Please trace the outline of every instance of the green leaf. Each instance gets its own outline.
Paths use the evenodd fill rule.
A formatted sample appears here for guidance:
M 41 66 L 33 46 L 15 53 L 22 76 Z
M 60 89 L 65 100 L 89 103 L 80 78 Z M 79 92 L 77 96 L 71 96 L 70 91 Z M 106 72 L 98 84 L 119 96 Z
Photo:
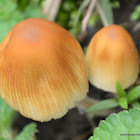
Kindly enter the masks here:
M 29 3 L 28 0 L 23 1 L 26 2 L 23 4 L 25 4 L 22 13 L 21 11 L 17 4 L 14 0 L 11 1 L 7 0 L 0 0 L 0 32 L 1 30 L 0 38 L 0 42 L 2 41 L 14 25 L 25 19 L 33 17 L 33 18 L 40 17 L 38 18 L 43 18 L 45 17 L 42 12 L 41 8 L 37 5 L 36 1 L 31 2 Z M 22 1 L 18 0 L 18 1 L 22 3 L 23 0 Z M 29 4 L 27 4 L 28 2 Z
M 116 85 L 116 90 L 119 97 L 125 97 L 126 95 L 126 93 L 118 81 Z
M 99 19 L 99 16 L 97 14 L 93 14 L 90 18 L 88 22 L 88 25 L 94 27 L 92 26 L 96 26 L 95 25 Z
M 19 22 L 24 19 L 23 16 L 23 15 L 17 8 L 17 4 L 13 1 L 5 0 L 1 0 L 0 3 L 0 32 L 1 30 L 0 38 L 0 42 L 2 41 L 14 25 L 18 23 Z
M 110 0 L 100 0 L 99 3 L 98 5 L 97 3 L 97 9 L 100 15 L 102 21 L 104 25 L 104 26 L 108 26 L 109 25 L 114 24 L 114 20 L 112 8 L 110 2 Z
M 137 21 L 138 20 L 140 16 L 138 12 L 133 12 L 130 17 L 130 20 L 135 21 Z
M 29 5 L 29 4 L 31 0 L 16 0 L 18 5 L 18 9 L 21 9 L 19 10 L 24 11 L 27 5 Z
M 7 19 L 11 17 L 11 12 L 13 15 L 16 8 L 16 4 L 12 1 L 6 0 L 0 0 L 0 19 Z
M 65 11 L 70 12 L 74 9 L 75 9 L 75 6 L 73 2 L 72 1 L 68 1 L 63 3 L 65 4 L 63 6 Z
M 119 102 L 121 107 L 125 109 L 128 109 L 128 105 L 127 96 L 119 98 Z
M 1 138 L 0 136 L 0 140 L 7 140 L 9 139 Z
M 134 101 L 135 100 L 140 97 L 140 85 L 139 85 L 135 87 L 128 92 L 128 102 L 130 103 Z
M 120 2 L 117 0 L 116 1 L 112 1 L 111 4 L 112 8 L 120 8 Z
M 93 136 L 92 136 L 87 140 L 93 140 Z
M 139 140 L 140 138 L 139 134 L 140 132 L 140 110 L 139 108 L 135 108 L 129 111 L 123 111 L 116 115 L 117 114 L 111 114 L 104 122 L 104 120 L 100 122 L 99 127 L 95 129 L 93 137 L 94 138 L 89 140 Z
M 127 96 L 125 91 L 122 87 L 119 82 L 117 82 L 116 87 L 116 93 L 118 94 L 119 98 L 118 99 L 121 107 L 125 109 L 128 109 L 128 101 Z
M 135 21 L 139 19 L 140 17 L 140 5 L 137 5 L 135 9 L 130 16 L 130 20 Z
M 136 107 L 140 108 L 140 103 L 137 101 L 136 101 L 132 103 L 132 106 L 133 108 Z
M 24 12 L 25 18 L 45 18 L 45 15 L 42 13 L 41 8 L 39 8 L 37 4 L 33 3 L 29 4 L 26 8 Z
M 7 139 L 0 137 L 0 140 L 7 140 Z
M 87 109 L 87 112 L 97 111 L 107 109 L 113 108 L 119 106 L 119 104 L 117 100 L 118 99 L 108 99 L 101 101 L 93 105 Z
M 37 132 L 36 125 L 37 124 L 32 123 L 28 125 L 27 125 L 19 135 L 17 136 L 16 137 L 14 140 L 32 140 L 33 139 L 33 135 Z
M 139 14 L 140 12 L 140 5 L 137 5 L 135 9 Z
M 15 112 L 12 108 L 8 106 L 6 102 L 0 97 L 0 134 L 3 129 L 7 129 L 11 127 L 11 125 Z

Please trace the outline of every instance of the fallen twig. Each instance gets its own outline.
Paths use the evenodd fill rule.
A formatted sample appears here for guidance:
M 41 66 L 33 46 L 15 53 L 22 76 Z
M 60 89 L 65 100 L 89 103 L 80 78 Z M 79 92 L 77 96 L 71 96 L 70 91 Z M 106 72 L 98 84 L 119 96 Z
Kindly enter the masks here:
M 86 14 L 83 20 L 82 21 L 82 32 L 84 32 L 85 31 L 89 20 L 93 11 L 96 4 L 97 0 L 92 0 L 89 6 Z
M 61 1 L 63 0 L 46 0 L 44 5 L 43 12 L 45 14 L 47 19 L 53 21 L 55 21 L 59 8 L 61 4 Z

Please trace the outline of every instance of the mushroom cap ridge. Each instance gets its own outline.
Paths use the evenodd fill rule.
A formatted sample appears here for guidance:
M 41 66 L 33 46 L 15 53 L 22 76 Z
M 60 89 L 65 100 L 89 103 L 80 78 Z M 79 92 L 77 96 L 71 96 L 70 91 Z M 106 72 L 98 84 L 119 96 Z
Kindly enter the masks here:
M 74 107 L 76 103 L 85 97 L 88 90 L 87 70 L 83 52 L 79 44 L 65 29 L 58 25 L 50 21 L 44 19 L 38 18 L 31 18 L 22 21 L 14 26 L 5 38 L 0 45 L 0 96 L 13 108 L 18 111 L 24 116 L 31 119 L 39 121 L 47 121 L 51 119 L 56 119 L 61 117 L 66 114 L 69 109 Z
M 139 70 L 139 59 L 137 50 L 134 42 L 130 34 L 122 27 L 118 25 L 110 25 L 108 26 L 103 28 L 96 33 L 91 40 L 89 44 L 87 52 L 86 57 L 88 68 L 89 78 L 90 82 L 98 88 L 102 89 L 102 90 L 111 92 L 115 93 L 116 91 L 116 83 L 119 81 L 123 88 L 125 89 L 127 88 L 135 82 L 138 76 Z

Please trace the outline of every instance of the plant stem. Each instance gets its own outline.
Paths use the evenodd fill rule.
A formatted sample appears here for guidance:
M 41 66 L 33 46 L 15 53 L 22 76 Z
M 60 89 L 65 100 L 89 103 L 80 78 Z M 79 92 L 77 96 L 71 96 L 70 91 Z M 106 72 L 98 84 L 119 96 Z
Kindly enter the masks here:
M 99 3 L 97 3 L 96 6 L 97 9 L 101 19 L 104 26 L 108 26 L 109 25 L 107 20 L 101 7 Z

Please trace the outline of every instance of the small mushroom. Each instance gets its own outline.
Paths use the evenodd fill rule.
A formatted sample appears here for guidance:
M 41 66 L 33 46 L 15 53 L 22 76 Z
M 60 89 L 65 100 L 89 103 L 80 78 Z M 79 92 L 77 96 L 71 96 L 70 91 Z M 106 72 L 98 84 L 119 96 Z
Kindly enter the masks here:
M 112 25 L 105 27 L 97 32 L 93 37 L 91 40 L 87 51 L 86 58 L 88 66 L 89 78 L 90 82 L 98 88 L 102 89 L 102 90 L 111 92 L 115 93 L 116 91 L 116 83 L 119 81 L 123 88 L 125 89 L 127 88 L 135 82 L 138 76 L 139 70 L 139 62 L 138 53 L 134 42 L 130 34 L 122 27 L 118 25 Z
M 73 108 L 77 102 L 84 98 L 88 90 L 88 84 L 86 64 L 83 52 L 79 44 L 66 30 L 55 23 L 44 19 L 36 18 L 31 18 L 22 21 L 14 26 L 5 38 L 0 45 L 0 96 L 13 108 L 18 111 L 24 116 L 31 119 L 39 121 L 47 121 L 51 119 L 56 119 L 61 117 L 67 113 L 68 109 Z

